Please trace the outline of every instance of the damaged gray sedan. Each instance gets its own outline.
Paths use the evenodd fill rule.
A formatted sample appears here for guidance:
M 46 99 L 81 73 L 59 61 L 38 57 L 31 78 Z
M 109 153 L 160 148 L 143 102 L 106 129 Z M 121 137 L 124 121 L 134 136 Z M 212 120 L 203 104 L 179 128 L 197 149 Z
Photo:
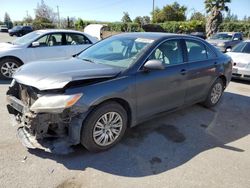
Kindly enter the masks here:
M 13 80 L 7 92 L 8 110 L 10 114 L 14 115 L 15 119 L 18 124 L 18 136 L 23 144 L 29 148 L 40 148 L 52 152 L 59 153 L 66 152 L 65 148 L 69 148 L 80 143 L 91 151 L 103 151 L 115 145 L 122 137 L 126 129 L 165 111 L 173 111 L 185 106 L 200 102 L 209 107 L 216 106 L 231 78 L 232 70 L 232 63 L 231 59 L 203 40 L 195 37 L 182 35 L 159 33 L 128 33 L 114 36 L 104 40 L 88 48 L 78 55 L 69 59 L 55 61 L 39 62 L 30 63 L 20 67 L 14 75 Z

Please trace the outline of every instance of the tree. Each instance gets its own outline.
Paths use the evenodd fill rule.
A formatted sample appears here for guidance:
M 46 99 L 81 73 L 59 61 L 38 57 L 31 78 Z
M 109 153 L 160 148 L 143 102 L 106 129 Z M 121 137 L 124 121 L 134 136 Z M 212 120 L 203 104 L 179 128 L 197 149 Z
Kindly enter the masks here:
M 23 18 L 23 22 L 26 23 L 31 24 L 33 21 L 32 17 L 29 15 L 27 15 L 27 16 Z
M 206 31 L 207 37 L 208 37 L 217 32 L 219 27 L 223 20 L 222 11 L 226 11 L 226 13 L 229 9 L 227 5 L 226 4 L 231 2 L 231 0 L 205 0 L 205 5 L 206 11 L 208 14 L 206 25 Z
M 37 7 L 35 10 L 35 20 L 38 21 L 44 22 L 47 23 L 53 23 L 55 21 L 56 13 L 54 13 L 53 9 L 47 5 L 45 4 L 44 0 L 41 0 L 41 1 L 40 5 L 38 2 Z
M 163 9 L 156 8 L 153 14 L 154 14 L 154 18 L 153 22 L 160 23 L 170 21 L 185 21 L 186 19 L 185 13 L 187 9 L 187 7 L 183 6 L 176 2 L 172 3 L 174 4 L 167 5 L 163 7 Z
M 132 21 L 135 23 L 140 24 L 138 25 L 143 25 L 143 17 L 139 16 L 138 16 Z
M 238 16 L 235 14 L 234 14 L 230 12 L 232 11 L 228 10 L 227 14 L 224 18 L 224 21 L 227 22 L 231 22 L 238 21 Z
M 150 20 L 151 21 L 149 16 L 143 16 L 143 25 L 148 24 L 150 24 Z
M 132 22 L 132 21 L 128 13 L 129 12 L 123 12 L 124 16 L 123 14 L 122 21 L 124 23 L 128 23 Z
M 195 12 L 191 15 L 190 20 L 206 21 L 205 20 L 205 16 L 200 12 Z
M 6 12 L 4 16 L 4 23 L 8 28 L 12 28 L 13 26 L 13 24 L 10 17 L 8 13 Z

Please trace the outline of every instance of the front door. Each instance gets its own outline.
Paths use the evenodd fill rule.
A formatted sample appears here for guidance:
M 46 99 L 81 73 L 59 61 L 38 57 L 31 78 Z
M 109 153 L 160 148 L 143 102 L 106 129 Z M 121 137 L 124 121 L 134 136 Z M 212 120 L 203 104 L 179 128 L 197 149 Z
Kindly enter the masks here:
M 180 40 L 168 40 L 163 43 L 155 50 L 153 52 L 148 59 L 149 60 L 156 59 L 162 61 L 165 65 L 165 70 L 155 70 L 145 71 L 141 70 L 137 73 L 136 80 L 137 106 L 137 113 L 139 120 L 151 115 L 176 108 L 184 104 L 185 93 L 187 88 L 186 80 L 186 76 L 187 66 L 183 61 L 183 54 Z
M 29 61 L 44 60 L 61 58 L 70 57 L 70 52 L 69 54 L 68 49 L 69 47 L 63 43 L 63 34 L 61 33 L 56 33 L 54 34 L 49 34 L 42 37 L 37 40 L 38 43 L 39 41 L 39 46 L 35 47 L 29 47 L 29 54 L 34 54 L 30 57 Z

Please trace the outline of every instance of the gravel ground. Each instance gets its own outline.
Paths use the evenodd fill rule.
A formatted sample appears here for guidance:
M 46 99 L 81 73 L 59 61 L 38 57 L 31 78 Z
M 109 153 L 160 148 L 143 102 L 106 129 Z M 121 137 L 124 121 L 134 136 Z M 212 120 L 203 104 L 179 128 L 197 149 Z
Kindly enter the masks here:
M 124 188 L 138 187 L 158 187 L 221 187 L 225 188 L 232 187 L 250 187 L 250 115 L 250 82 L 231 82 L 225 93 L 221 102 L 218 106 L 212 109 L 206 109 L 199 105 L 194 105 L 185 109 L 153 119 L 127 131 L 123 140 L 113 148 L 105 152 L 94 154 L 87 151 L 80 145 L 75 147 L 75 152 L 65 156 L 59 156 L 36 150 L 28 150 L 22 146 L 16 137 L 16 127 L 13 127 L 6 110 L 5 93 L 9 83 L 0 80 L 0 187 L 26 187 L 42 187 L 46 188 L 55 187 L 94 187 Z

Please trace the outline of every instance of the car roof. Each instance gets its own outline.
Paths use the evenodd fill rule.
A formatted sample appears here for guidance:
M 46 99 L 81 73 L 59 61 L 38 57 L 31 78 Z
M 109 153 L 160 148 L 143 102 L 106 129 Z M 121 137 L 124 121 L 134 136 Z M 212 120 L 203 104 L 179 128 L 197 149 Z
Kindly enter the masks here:
M 217 32 L 220 34 L 237 34 L 235 33 L 239 34 L 243 34 L 240 32 Z
M 129 33 L 122 33 L 115 36 L 119 36 L 126 37 L 132 36 L 130 37 L 144 38 L 156 40 L 169 37 L 169 38 L 176 37 L 180 37 L 178 38 L 185 36 L 190 38 L 191 37 L 192 37 L 192 36 L 184 34 L 165 33 L 161 32 L 133 32 Z M 194 38 L 196 39 L 198 37 L 193 37 Z
M 59 29 L 41 29 L 43 30 L 38 30 L 36 31 L 43 34 L 46 33 L 50 33 L 59 32 L 72 33 L 72 32 L 77 33 L 84 33 L 79 31 L 73 30 Z

